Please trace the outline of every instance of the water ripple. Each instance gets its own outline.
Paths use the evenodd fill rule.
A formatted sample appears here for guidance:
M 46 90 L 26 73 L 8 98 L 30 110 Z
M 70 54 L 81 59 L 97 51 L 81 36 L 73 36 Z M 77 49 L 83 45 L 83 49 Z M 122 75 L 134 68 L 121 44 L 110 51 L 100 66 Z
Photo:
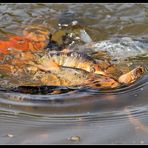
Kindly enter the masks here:
M 131 111 L 135 115 L 141 114 L 147 112 L 147 106 L 145 103 L 147 94 L 148 78 L 147 73 L 145 76 L 135 83 L 133 85 L 117 89 L 118 90 L 107 90 L 103 91 L 93 90 L 87 88 L 85 89 L 75 90 L 75 93 L 69 93 L 54 95 L 36 95 L 16 93 L 10 93 L 0 92 L 1 95 L 0 100 L 0 108 L 6 111 L 10 110 L 12 112 L 25 113 L 39 116 L 50 117 L 50 121 L 52 116 L 56 117 L 60 117 L 61 119 L 68 120 L 68 123 L 72 119 L 76 119 L 74 118 L 86 120 L 94 120 L 98 118 L 102 120 L 109 119 L 109 118 L 115 120 L 120 118 L 121 119 L 128 115 L 123 111 L 125 107 L 129 106 L 136 106 Z

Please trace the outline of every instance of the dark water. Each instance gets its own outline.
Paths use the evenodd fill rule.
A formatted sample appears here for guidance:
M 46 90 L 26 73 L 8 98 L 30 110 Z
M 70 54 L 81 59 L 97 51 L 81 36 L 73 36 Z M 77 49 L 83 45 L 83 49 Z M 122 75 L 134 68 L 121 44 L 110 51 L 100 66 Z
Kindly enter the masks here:
M 148 107 L 147 103 L 148 95 L 148 76 L 146 72 L 145 75 L 135 83 L 130 86 L 114 90 L 99 91 L 88 89 L 75 90 L 59 95 L 37 95 L 25 94 L 14 92 L 0 92 L 0 144 L 148 144 Z M 93 31 L 88 32 L 94 42 L 102 42 L 105 40 L 110 40 L 115 36 L 126 36 L 147 41 L 148 37 L 148 30 L 147 26 L 148 22 L 148 4 L 82 4 L 0 4 L 0 37 L 3 38 L 6 33 L 14 33 L 19 35 L 24 27 L 29 24 L 49 24 L 56 29 L 59 23 L 69 23 L 74 20 L 76 20 L 81 24 L 90 27 Z M 130 50 L 125 52 L 126 55 L 135 56 L 135 51 L 137 57 L 131 60 L 128 64 L 147 66 L 148 61 L 147 54 L 147 43 L 146 46 L 142 47 L 142 51 L 128 46 Z M 77 136 L 75 140 L 71 140 L 71 136 Z M 118 56 L 123 58 L 124 52 L 121 48 L 123 54 Z

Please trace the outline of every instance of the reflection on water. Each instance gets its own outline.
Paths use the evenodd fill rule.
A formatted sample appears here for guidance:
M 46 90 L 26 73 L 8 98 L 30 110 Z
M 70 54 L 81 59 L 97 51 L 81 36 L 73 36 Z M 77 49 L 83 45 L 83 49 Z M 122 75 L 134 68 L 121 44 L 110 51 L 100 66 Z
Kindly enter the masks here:
M 107 90 L 101 91 L 84 88 L 77 89 L 71 88 L 71 90 L 61 94 L 48 95 L 46 94 L 29 94 L 0 90 L 0 144 L 30 144 L 34 143 L 39 144 L 59 144 L 63 143 L 78 144 L 90 143 L 95 144 L 123 144 L 127 143 L 132 144 L 143 144 L 147 143 L 148 119 L 147 93 L 148 89 L 148 76 L 147 73 L 139 80 L 130 86 L 112 90 Z M 59 23 L 68 23 L 76 19 L 81 24 L 90 27 L 87 32 L 91 37 L 93 41 L 103 43 L 103 40 L 111 40 L 116 36 L 127 36 L 135 39 L 135 38 L 147 40 L 147 28 L 148 4 L 0 4 L 0 13 L 2 14 L 0 17 L 0 39 L 4 38 L 6 33 L 21 34 L 24 27 L 29 24 L 49 24 L 57 29 Z M 147 45 L 143 48 L 145 52 L 143 56 L 136 54 L 137 58 L 131 58 L 130 61 L 133 65 L 143 65 L 147 67 L 148 60 L 147 57 Z M 69 140 L 73 136 L 78 136 L 81 138 L 77 141 Z M 135 52 L 134 48 L 130 48 L 132 53 Z M 123 50 L 121 54 L 125 54 Z M 113 55 L 115 57 L 115 51 Z

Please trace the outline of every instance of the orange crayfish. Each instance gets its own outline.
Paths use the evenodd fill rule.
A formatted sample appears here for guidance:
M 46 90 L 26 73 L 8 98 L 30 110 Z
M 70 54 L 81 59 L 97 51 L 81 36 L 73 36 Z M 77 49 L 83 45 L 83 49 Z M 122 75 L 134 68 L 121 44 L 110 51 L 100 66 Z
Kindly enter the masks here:
M 10 54 L 10 51 L 14 50 L 12 49 L 23 51 L 28 51 L 28 50 L 32 51 L 36 51 L 42 49 L 47 45 L 47 40 L 48 42 L 50 32 L 46 29 L 40 26 L 29 26 L 29 27 L 24 29 L 23 32 L 23 36 L 11 35 L 7 35 L 8 39 L 7 41 L 1 40 L 0 41 L 0 53 L 2 56 Z

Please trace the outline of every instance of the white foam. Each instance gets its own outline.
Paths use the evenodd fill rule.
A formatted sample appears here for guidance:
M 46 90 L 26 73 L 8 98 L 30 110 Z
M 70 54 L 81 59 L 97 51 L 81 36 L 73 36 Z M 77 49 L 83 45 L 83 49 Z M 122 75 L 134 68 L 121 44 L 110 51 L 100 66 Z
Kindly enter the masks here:
M 138 40 L 133 40 L 132 38 L 126 37 L 122 37 L 124 38 L 114 38 L 110 40 L 106 40 L 98 42 L 86 44 L 84 48 L 90 46 L 92 50 L 96 52 L 97 51 L 107 51 L 113 58 L 118 59 L 125 59 L 129 57 L 133 57 L 145 54 L 148 54 L 148 43 L 146 42 L 145 42 Z

